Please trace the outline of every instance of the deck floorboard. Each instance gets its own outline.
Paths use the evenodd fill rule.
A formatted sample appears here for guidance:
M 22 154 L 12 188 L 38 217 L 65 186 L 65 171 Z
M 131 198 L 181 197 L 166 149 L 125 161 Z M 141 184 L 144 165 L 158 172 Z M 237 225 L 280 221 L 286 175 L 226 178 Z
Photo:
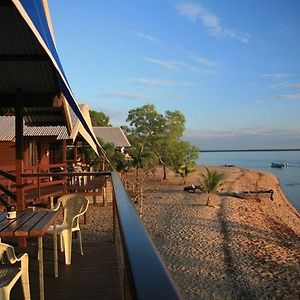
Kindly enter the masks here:
M 106 241 L 87 243 L 83 245 L 84 255 L 80 255 L 78 246 L 75 239 L 73 244 L 72 259 L 72 264 L 68 266 L 64 264 L 64 253 L 58 252 L 59 260 L 59 277 L 55 279 L 54 274 L 53 249 L 53 244 L 50 240 L 44 241 L 44 265 L 45 287 L 45 299 L 122 299 L 119 276 L 119 270 L 115 245 L 112 241 Z M 36 242 L 33 238 L 26 249 L 29 254 L 30 266 L 30 284 L 32 300 L 39 299 L 39 286 L 37 256 L 37 247 Z M 23 299 L 20 279 L 11 291 L 11 299 Z M 25 250 L 17 248 L 15 242 L 14 245 L 17 253 Z

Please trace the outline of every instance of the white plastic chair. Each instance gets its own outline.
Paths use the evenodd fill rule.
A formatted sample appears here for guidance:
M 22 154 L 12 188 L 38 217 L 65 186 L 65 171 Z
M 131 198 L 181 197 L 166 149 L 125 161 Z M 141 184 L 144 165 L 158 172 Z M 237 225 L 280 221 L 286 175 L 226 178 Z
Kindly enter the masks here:
M 57 206 L 52 210 L 57 211 L 62 205 L 64 217 L 62 224 L 56 225 L 56 231 L 60 238 L 60 250 L 65 252 L 65 264 L 67 265 L 71 264 L 72 240 L 72 233 L 77 231 L 80 248 L 80 252 L 83 256 L 82 240 L 81 233 L 79 225 L 79 217 L 87 211 L 89 202 L 86 198 L 81 195 L 77 194 L 70 194 L 60 197 L 58 200 Z M 49 226 L 48 233 L 54 235 L 54 226 Z
M 28 262 L 28 254 L 26 253 L 16 256 L 15 252 L 13 247 L 7 244 L 0 242 L 0 257 L 2 261 L 4 261 L 3 256 L 6 252 L 7 259 L 10 264 L 14 264 L 20 261 L 20 266 L 12 266 L 4 264 L 0 266 L 0 299 L 6 300 L 10 299 L 10 294 L 11 290 L 19 278 L 21 277 L 23 291 L 24 299 L 30 300 L 30 287 L 29 283 Z

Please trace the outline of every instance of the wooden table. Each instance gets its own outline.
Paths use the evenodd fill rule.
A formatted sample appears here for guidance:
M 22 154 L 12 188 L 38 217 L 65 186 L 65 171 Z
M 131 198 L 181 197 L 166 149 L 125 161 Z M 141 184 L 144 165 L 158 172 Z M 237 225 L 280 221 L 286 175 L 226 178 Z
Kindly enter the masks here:
M 43 258 L 43 236 L 51 224 L 55 224 L 54 225 L 56 229 L 56 221 L 57 211 L 40 211 L 36 212 L 30 211 L 26 211 L 22 212 L 17 212 L 17 216 L 15 219 L 9 220 L 6 217 L 7 213 L 5 212 L 0 213 L 0 238 L 19 237 L 23 237 L 27 238 L 32 237 L 36 237 L 38 240 L 38 250 L 39 272 L 40 299 L 44 300 L 44 281 Z M 58 275 L 57 244 L 57 236 L 55 233 L 54 238 L 54 269 L 55 277 L 59 276 Z

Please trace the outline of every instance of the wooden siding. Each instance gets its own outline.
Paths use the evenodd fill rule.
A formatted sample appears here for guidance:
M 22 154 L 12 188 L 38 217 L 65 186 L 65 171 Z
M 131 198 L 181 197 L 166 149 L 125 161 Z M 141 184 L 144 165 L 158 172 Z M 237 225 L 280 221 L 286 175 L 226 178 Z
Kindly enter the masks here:
M 15 143 L 13 142 L 9 142 L 3 141 L 1 142 L 0 143 L 0 169 L 5 169 L 6 166 L 11 166 L 11 165 L 15 166 Z

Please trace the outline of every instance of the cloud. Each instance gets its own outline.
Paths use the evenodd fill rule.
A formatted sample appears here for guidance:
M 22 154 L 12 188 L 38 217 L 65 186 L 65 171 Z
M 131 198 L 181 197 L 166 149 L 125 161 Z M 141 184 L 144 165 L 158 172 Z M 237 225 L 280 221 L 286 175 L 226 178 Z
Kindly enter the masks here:
M 196 62 L 203 65 L 210 67 L 215 67 L 219 65 L 219 63 L 217 62 L 206 58 L 193 53 L 188 53 L 189 58 L 195 62 Z
M 270 86 L 271 89 L 283 88 L 288 87 L 286 86 L 290 83 L 287 81 L 279 83 L 278 83 Z
M 151 63 L 155 64 L 167 69 L 175 71 L 187 71 L 205 75 L 213 75 L 217 73 L 213 70 L 206 70 L 193 65 L 190 65 L 186 63 L 179 61 L 163 60 L 146 57 L 145 57 L 142 59 Z
M 156 38 L 150 35 L 145 34 L 141 32 L 133 32 L 133 34 L 152 43 L 161 44 L 162 42 Z
M 285 73 L 272 73 L 268 74 L 264 74 L 260 75 L 260 78 L 266 78 L 279 79 L 283 79 L 289 77 L 289 74 Z
M 194 144 L 199 145 L 201 150 L 208 150 L 249 149 L 263 149 L 296 148 L 300 148 L 300 129 L 290 129 L 278 128 L 274 129 L 254 127 L 252 128 L 242 128 L 230 130 L 213 130 L 201 128 L 197 130 L 187 129 L 184 134 L 184 138 Z
M 286 82 L 282 82 L 271 86 L 269 87 L 273 89 L 290 88 L 293 88 L 300 89 L 300 83 L 291 83 L 288 81 L 284 81 Z
M 124 98 L 132 100 L 147 100 L 151 97 L 148 96 L 136 93 L 127 92 L 119 91 L 112 91 L 114 92 L 109 92 L 100 94 L 101 97 L 108 98 Z
M 300 100 L 300 93 L 294 93 L 290 94 L 286 94 L 276 95 L 272 97 L 273 99 L 288 100 Z
M 144 78 L 135 79 L 135 80 L 133 79 L 129 81 L 137 83 L 144 85 L 151 86 L 191 86 L 192 84 L 188 82 L 171 80 L 157 79 L 150 79 Z
M 267 136 L 280 134 L 284 135 L 295 136 L 300 136 L 300 129 L 275 129 L 255 127 L 249 127 L 245 128 L 232 129 L 222 130 L 213 130 L 205 128 L 200 129 L 196 130 L 189 129 L 184 132 L 185 137 L 196 138 L 194 137 L 201 138 L 212 138 L 221 137 L 225 138 L 229 137 L 250 136 L 255 136 L 260 135 Z
M 282 94 L 274 95 L 270 97 L 263 99 L 258 99 L 254 101 L 258 104 L 266 103 L 272 101 L 278 100 L 282 101 L 297 100 L 297 101 L 300 100 L 300 93 L 290 93 L 288 94 Z
M 186 65 L 185 63 L 178 61 L 161 60 L 147 57 L 144 57 L 143 60 L 153 63 L 170 70 L 178 70 L 182 67 Z
M 291 83 L 286 85 L 288 86 L 286 87 L 293 88 L 300 89 L 300 83 Z
M 248 43 L 249 41 L 250 35 L 242 32 L 238 30 L 230 28 L 223 28 L 220 21 L 218 17 L 212 13 L 207 9 L 201 5 L 197 3 L 184 1 L 177 3 L 176 8 L 177 12 L 182 16 L 194 22 L 201 21 L 202 25 L 206 27 L 212 36 L 228 38 L 236 39 L 243 43 Z

